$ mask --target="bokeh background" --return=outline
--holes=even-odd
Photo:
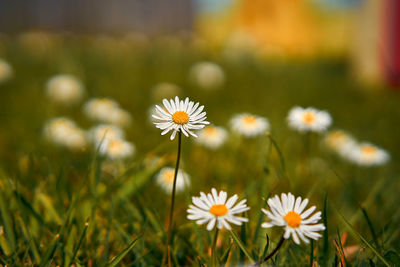
[[[6,233],[9,242],[0,240],[3,263],[15,262],[13,256],[27,255],[19,262],[40,263],[48,254],[47,245],[64,224],[75,237],[84,232],[86,236],[77,257],[81,266],[103,264],[126,247],[133,238],[144,231],[148,233],[123,263],[127,266],[157,265],[163,249],[157,247],[163,237],[163,227],[168,211],[162,208],[170,197],[153,183],[156,172],[162,167],[174,165],[176,145],[151,124],[150,109],[164,97],[186,96],[205,105],[209,122],[229,128],[229,119],[236,113],[251,112],[268,118],[271,124],[271,132],[282,152],[286,165],[283,175],[279,155],[265,137],[247,140],[233,137],[222,150],[211,151],[198,145],[191,139],[184,138],[182,168],[191,175],[192,187],[179,196],[178,221],[183,227],[184,239],[195,244],[191,250],[183,241],[176,260],[182,264],[196,258],[196,250],[206,259],[208,235],[198,242],[184,214],[191,197],[214,186],[247,197],[254,211],[262,206],[261,196],[289,191],[312,199],[322,211],[324,196],[329,195],[327,212],[330,226],[329,236],[334,239],[337,233],[349,232],[335,212],[337,208],[365,236],[372,240],[369,222],[365,220],[359,208],[365,206],[376,230],[382,255],[392,250],[398,256],[400,215],[398,206],[400,142],[400,97],[398,88],[400,69],[400,6],[396,0],[195,0],[137,0],[99,1],[59,0],[12,1],[0,0],[0,57],[12,67],[0,85],[0,167],[3,210],[2,223],[14,225]],[[55,117],[70,117],[85,131],[96,125],[83,111],[85,101],[100,97],[115,99],[131,117],[131,123],[125,126],[126,138],[135,145],[135,155],[117,164],[93,160],[97,150],[89,145],[77,150],[57,146],[45,139],[44,130],[46,123]],[[342,160],[323,148],[321,136],[313,135],[310,142],[310,171],[304,168],[304,137],[288,128],[286,118],[288,111],[295,105],[311,106],[328,111],[334,119],[332,129],[344,129],[360,140],[369,141],[387,150],[392,159],[383,167],[363,168]],[[85,92],[80,102],[69,105],[61,105],[51,100],[46,93],[47,81],[58,74],[71,74],[80,81]],[[207,89],[207,80],[214,79],[206,75],[206,86],[192,80],[193,65],[204,61],[216,63],[223,76],[215,78],[218,84]],[[71,261],[68,244],[77,244],[78,240],[63,232],[60,244],[51,255],[53,262],[60,264]],[[358,245],[354,262],[361,264],[375,258],[355,236],[344,245]],[[77,192],[82,192],[82,199],[71,220],[67,215]],[[302,249],[291,247],[302,263],[308,262]],[[162,82],[177,86],[169,90],[156,90]],[[265,235],[256,242],[247,244],[259,252],[257,245],[265,243]],[[17,252],[10,253],[4,246],[21,247]],[[237,253],[231,259],[244,260],[236,247]],[[332,259],[336,250],[329,239]],[[259,214],[255,211],[248,216],[256,220]],[[87,234],[84,224],[87,220],[91,222]],[[38,248],[32,248],[29,244],[30,237]],[[196,228],[197,233],[205,233],[204,229]],[[279,235],[272,233],[271,237],[278,240]]]

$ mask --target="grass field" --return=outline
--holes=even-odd
[[[172,82],[181,88],[180,97],[186,97],[205,106],[207,120],[228,130],[229,138],[222,147],[214,151],[201,146],[191,137],[182,139],[181,168],[190,175],[191,187],[177,193],[170,255],[172,265],[205,266],[215,265],[238,266],[261,260],[275,248],[283,232],[281,228],[260,228],[261,223],[268,220],[260,208],[265,207],[267,198],[289,192],[310,200],[322,214],[322,221],[326,228],[319,240],[309,244],[297,245],[289,238],[275,256],[263,266],[377,266],[400,266],[399,194],[400,122],[400,94],[388,88],[369,91],[353,79],[351,68],[346,59],[321,58],[308,61],[281,58],[263,59],[244,54],[237,58],[227,57],[215,50],[198,47],[177,39],[158,39],[140,42],[126,39],[45,36],[38,38],[3,38],[0,47],[0,56],[13,67],[13,77],[0,85],[1,112],[0,123],[0,261],[5,266],[160,266],[165,255],[170,195],[162,190],[156,182],[157,173],[163,166],[175,167],[178,139],[170,141],[169,135],[162,136],[150,121],[149,110],[162,101],[154,97],[152,87],[161,82]],[[48,120],[60,116],[72,118],[83,130],[97,125],[83,114],[83,103],[94,97],[110,97],[132,115],[132,123],[125,128],[126,136],[136,147],[135,156],[119,161],[106,160],[92,145],[74,151],[54,145],[43,137],[43,127]],[[286,117],[292,106],[311,106],[328,111],[334,120],[331,129],[344,129],[359,140],[368,141],[387,150],[391,158],[387,164],[374,167],[359,166],[337,156],[322,145],[323,135],[299,133],[288,128]],[[191,198],[214,188],[246,199],[250,210],[242,215],[250,220],[241,226],[232,225],[232,232],[222,229],[216,244],[217,263],[212,262],[213,231],[186,218]],[[53,75],[67,72],[79,78],[86,89],[85,100],[73,106],[63,106],[50,101],[45,92],[46,83]],[[229,120],[235,113],[249,112],[268,118],[271,125],[270,135],[264,134],[254,138],[243,138],[230,131]],[[215,62],[225,71],[225,83],[216,90],[203,90],[191,82],[189,76],[190,68],[194,63],[205,60]]]

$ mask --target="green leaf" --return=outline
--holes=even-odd
[[[110,261],[107,265],[108,267],[112,267],[117,266],[120,261],[124,258],[135,245],[136,241],[142,236],[139,236],[129,244],[127,248],[126,248],[119,254]]]

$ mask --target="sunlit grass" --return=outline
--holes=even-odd
[[[284,231],[278,228],[264,229],[261,224],[268,220],[261,210],[269,197],[286,192],[309,199],[322,213],[322,222],[326,227],[323,237],[309,245],[297,245],[288,239],[269,262],[281,266],[310,266],[314,263],[323,266],[338,266],[342,262],[352,266],[382,266],[399,262],[399,221],[399,145],[400,96],[392,91],[369,92],[353,81],[350,68],[345,59],[322,59],[311,62],[297,62],[259,59],[247,56],[237,59],[225,58],[215,51],[197,48],[187,44],[157,40],[146,44],[123,41],[72,37],[68,39],[49,36],[44,43],[23,43],[16,38],[6,40],[0,55],[13,67],[13,77],[0,85],[1,98],[0,167],[0,262],[9,266],[33,265],[42,266],[103,266],[159,266],[165,252],[170,196],[156,181],[159,169],[175,166],[177,144],[165,137],[150,123],[149,108],[157,104],[152,89],[158,84],[165,82],[176,84],[181,89],[180,98],[188,96],[206,106],[207,120],[228,130],[228,138],[222,146],[214,150],[186,138],[182,139],[181,168],[191,176],[190,187],[177,193],[172,236],[173,243],[170,261],[173,265],[210,266],[214,233],[186,218],[191,197],[215,188],[247,200],[251,209],[243,214],[250,221],[229,231],[221,229],[215,244],[216,261],[228,265],[249,264],[263,259],[273,251]],[[125,127],[125,138],[136,146],[136,155],[123,160],[109,160],[94,146],[73,150],[55,145],[44,138],[43,129],[47,121],[57,117],[69,117],[86,130],[98,125],[83,114],[84,101],[99,97],[110,97],[133,117],[130,126]],[[323,136],[315,133],[305,135],[289,129],[286,119],[289,110],[296,105],[328,110],[334,120],[331,129],[342,129],[359,140],[367,140],[387,150],[392,155],[388,164],[374,167],[358,166],[333,153],[323,145]],[[70,73],[79,78],[86,88],[86,100],[73,106],[59,106],[46,97],[46,82],[56,74]],[[192,81],[190,71],[192,65],[201,61],[217,62],[225,72],[225,82],[217,89],[204,91]],[[245,138],[231,130],[229,122],[233,114],[247,112],[268,118],[271,127],[269,132],[253,138]]]

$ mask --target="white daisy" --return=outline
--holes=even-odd
[[[289,239],[291,235],[295,243],[300,245],[300,239],[309,244],[309,238],[316,240],[322,235],[316,232],[325,230],[325,225],[316,223],[321,219],[321,212],[319,211],[311,216],[310,215],[317,208],[314,206],[304,211],[309,201],[300,197],[295,198],[291,193],[286,194],[282,193],[281,200],[277,194],[275,197],[268,199],[268,204],[271,211],[263,209],[262,210],[268,217],[272,221],[263,223],[261,227],[268,228],[275,226],[280,226],[285,228],[284,238]]]
[[[234,205],[238,198],[236,194],[227,200],[227,192],[222,191],[218,194],[216,189],[212,188],[211,193],[206,194],[200,191],[200,197],[192,197],[192,201],[194,205],[189,205],[188,214],[187,218],[191,220],[196,220],[196,223],[200,225],[207,223],[207,230],[211,231],[216,224],[217,229],[225,228],[229,230],[231,229],[229,223],[240,225],[244,222],[248,222],[247,218],[240,217],[235,215],[245,212],[251,208],[246,206],[246,199],[242,200],[235,207]]]
[[[372,144],[368,143],[362,143],[360,144],[354,145],[350,148],[348,150],[348,155],[349,159],[358,164],[364,166],[373,166],[380,165],[384,164],[389,161],[390,157],[390,155],[384,150]]]
[[[242,113],[234,116],[233,117],[230,122],[232,130],[244,136],[249,137],[253,137],[258,135],[265,134],[265,132],[270,130],[270,124],[268,120],[266,118],[255,115],[254,115],[247,113]]]
[[[12,69],[11,65],[4,60],[0,58],[0,83],[4,82],[10,79],[13,73],[13,69]]]
[[[112,160],[121,160],[130,157],[134,154],[135,150],[135,148],[133,144],[122,139],[111,139],[104,142],[102,142],[99,149],[99,153],[107,157]]]
[[[226,130],[224,128],[216,126],[206,126],[204,129],[200,130],[198,134],[198,138],[195,140],[199,143],[211,149],[216,149],[223,145],[226,140],[228,135]]]
[[[165,99],[163,101],[164,109],[156,104],[156,115],[151,115],[159,122],[154,122],[157,128],[163,130],[161,135],[165,135],[172,130],[173,131],[170,138],[172,140],[174,139],[177,132],[180,131],[186,136],[193,135],[191,136],[197,137],[197,135],[191,131],[196,130],[204,128],[209,122],[205,121],[206,117],[206,112],[202,112],[204,108],[204,106],[199,107],[199,103],[195,103],[187,98],[183,101],[176,96],[175,101],[172,99],[169,101]]]
[[[88,118],[93,120],[116,125],[123,127],[129,125],[131,118],[130,114],[124,110],[120,108],[117,102],[111,99],[105,98],[99,98],[95,99],[92,99],[87,102],[84,107],[84,111]]]
[[[166,193],[171,194],[173,187],[174,176],[175,172],[174,168],[166,167],[161,169],[157,175],[156,180],[159,185]],[[182,191],[190,185],[190,179],[188,174],[180,169],[179,170],[177,175],[176,186],[176,192]]]
[[[290,128],[297,130],[301,132],[311,131],[316,132],[320,132],[324,131],[331,125],[332,121],[330,114],[325,111],[318,110],[311,107],[307,108],[295,107],[290,110],[287,120]]]
[[[48,141],[52,142],[58,145],[66,147],[74,150],[79,149],[86,147],[87,143],[87,138],[86,133],[82,130],[71,120],[67,118],[61,118],[57,118],[53,119],[46,123],[44,130],[44,134]]]
[[[101,124],[96,126],[89,130],[90,135],[93,141],[96,145],[100,144],[102,142],[114,139],[122,139],[124,138],[124,134],[123,130],[116,126],[112,125],[105,124]]]
[[[333,151],[340,153],[346,145],[347,145],[351,142],[355,142],[355,140],[350,135],[345,132],[341,130],[333,130],[335,131],[330,131],[325,137],[323,141],[326,146]]]
[[[61,74],[63,75],[57,75],[53,77],[47,82],[46,89],[47,96],[52,100],[56,102],[66,104],[70,104],[75,103],[82,99],[84,92],[84,88],[81,82],[75,77],[71,75]]]
[[[222,86],[225,81],[225,75],[223,69],[218,65],[214,63],[210,62],[199,62],[192,66],[190,70],[190,77],[193,82],[198,86],[203,89],[215,89]]]

